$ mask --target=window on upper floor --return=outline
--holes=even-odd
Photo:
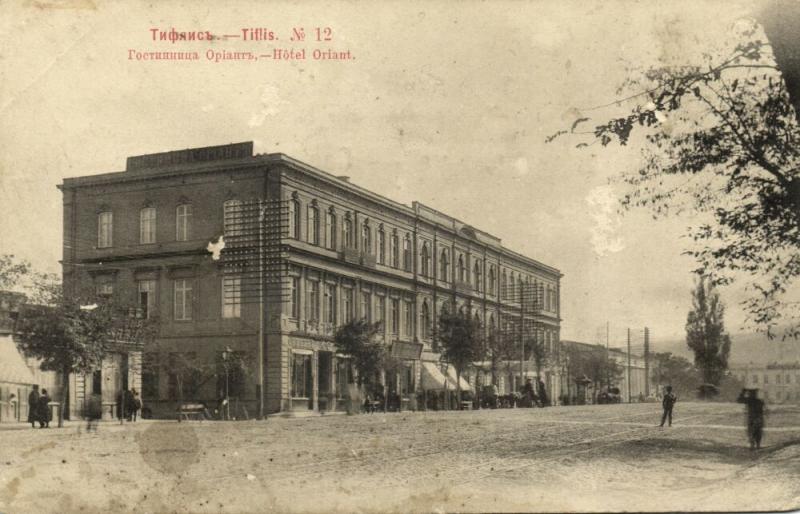
[[[349,287],[342,287],[342,310],[343,322],[347,323],[353,320],[355,316],[354,309],[354,290]]]
[[[224,202],[223,207],[223,228],[225,236],[233,236],[242,235],[243,231],[243,205],[240,199],[231,199]]]
[[[490,265],[489,269],[488,278],[488,285],[487,292],[493,295],[495,294],[496,284],[495,270],[493,265]]]
[[[336,250],[336,237],[337,231],[336,224],[336,216],[334,212],[330,211],[326,213],[326,231],[325,238],[326,248],[332,250]]]
[[[371,231],[368,223],[366,221],[362,224],[361,237],[361,252],[372,254],[371,239]]]
[[[380,227],[378,233],[378,243],[377,254],[378,252],[377,259],[378,263],[382,264],[386,264],[386,247],[385,234],[383,228],[384,227]]]
[[[501,298],[506,299],[508,298],[508,293],[507,275],[505,270],[503,270],[501,276],[501,288],[500,295],[501,293]]]
[[[390,310],[391,308],[390,317],[390,327],[391,333],[396,335],[399,333],[399,329],[400,319],[399,321],[400,314],[399,310],[400,308],[398,299],[391,299]]]
[[[190,237],[190,231],[192,212],[192,206],[189,204],[182,204],[177,206],[176,211],[176,241],[188,241]]]
[[[325,284],[323,306],[323,322],[336,325],[336,286],[332,284]]]
[[[425,277],[429,277],[431,269],[430,270],[431,264],[430,253],[427,242],[423,242],[421,253],[421,275]]]
[[[372,322],[372,298],[371,293],[362,290],[361,297],[361,318],[365,320],[368,324]]]
[[[343,221],[343,243],[346,248],[354,248],[354,242],[352,222],[351,218],[345,218]]]
[[[442,249],[439,261],[440,275],[439,279],[442,281],[449,281],[449,270],[448,253],[446,249]]]
[[[429,339],[431,335],[431,317],[430,308],[428,304],[427,300],[424,300],[421,307],[421,333],[423,339]]]
[[[240,277],[223,277],[222,284],[222,318],[237,318],[241,317],[241,298],[242,294]]]
[[[192,291],[192,282],[188,279],[178,279],[174,281],[174,320],[192,320],[192,315],[193,300]]]
[[[95,286],[95,291],[97,296],[107,298],[113,296],[114,288],[113,279],[109,277],[106,277],[99,279]]]
[[[464,256],[459,254],[457,267],[458,279],[459,281],[464,282],[467,280],[466,273],[466,267],[464,261]]]
[[[309,205],[307,211],[307,242],[314,245],[319,245],[319,237],[320,233],[319,231],[320,227],[319,212],[318,208],[314,205]]]
[[[107,248],[113,246],[113,213],[110,211],[99,212],[97,217],[98,221],[98,240],[97,244],[98,248]]]
[[[138,300],[139,309],[142,318],[148,319],[155,314],[156,296],[156,280],[139,280],[137,284],[138,294],[139,295]]]
[[[481,289],[481,279],[480,264],[476,261],[474,265],[473,273],[474,281],[473,279],[474,285],[474,290],[479,293]]]
[[[300,202],[296,199],[291,199],[288,204],[288,237],[300,240]]]
[[[320,317],[320,309],[319,302],[320,298],[319,281],[310,280],[306,282],[307,290],[306,319],[313,322],[319,321]]]
[[[403,301],[403,333],[405,337],[410,338],[413,336],[413,314],[412,303],[408,301]]]
[[[394,268],[399,268],[399,239],[397,234],[393,233],[390,238],[390,258],[391,260],[390,265]]]
[[[386,302],[386,298],[383,296],[377,296],[377,302],[375,314],[375,322],[382,322],[385,318]]]
[[[290,284],[290,317],[295,319],[299,318],[299,277],[291,277]]]
[[[411,239],[409,234],[406,234],[403,240],[403,269],[408,272],[412,271],[412,260]]]

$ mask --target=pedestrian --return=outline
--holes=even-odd
[[[40,428],[49,428],[49,423],[52,418],[52,416],[49,404],[51,400],[46,389],[42,389],[39,399],[38,407],[39,411],[39,418]]]
[[[134,398],[133,391],[127,389],[123,392],[124,402],[124,416],[128,421],[132,421],[134,413]]]
[[[663,413],[660,425],[663,428],[665,421],[669,420],[668,421],[670,428],[672,424],[673,407],[677,400],[677,398],[672,392],[672,388],[669,384],[666,388],[666,393],[662,400]]]
[[[84,415],[87,421],[87,432],[95,431],[96,433],[98,423],[102,416],[102,398],[100,394],[92,394],[85,407]]]
[[[28,399],[28,422],[31,423],[32,428],[35,428],[35,424],[39,419],[39,401],[40,393],[39,395],[38,385],[33,385],[32,390],[29,394]]]
[[[533,389],[533,385],[531,379],[527,379],[524,387],[523,392],[525,400],[525,407],[533,407],[535,404],[535,394]]]
[[[132,421],[136,422],[137,414],[141,410],[142,406],[142,402],[135,388],[131,390],[132,396]],[[207,408],[203,409],[207,412]]]
[[[747,413],[747,430],[748,438],[751,450],[760,449],[764,424],[764,401],[758,398],[758,389],[743,389],[738,398],[737,401],[746,405]]]
[[[540,377],[537,382],[539,393],[540,407],[544,407],[549,405],[549,399],[546,392],[545,385],[542,379]]]

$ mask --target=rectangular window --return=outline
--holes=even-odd
[[[343,306],[342,304],[343,312],[343,321],[346,323],[351,321],[354,317],[354,292],[352,288],[343,288]]]
[[[190,222],[192,214],[192,207],[188,204],[178,205],[176,212],[176,241],[185,241],[189,240],[190,234]]]
[[[405,301],[403,304],[403,315],[404,335],[410,339],[413,335],[413,325],[412,306],[411,302]]]
[[[177,279],[174,283],[174,320],[192,320],[192,286],[190,281],[186,279]]]
[[[407,361],[403,363],[400,374],[401,383],[400,392],[402,396],[408,396],[414,393],[415,389],[415,385],[413,369],[413,363]]]
[[[391,299],[391,326],[391,333],[396,335],[399,331],[399,299]]]
[[[759,378],[758,375],[753,375],[752,378],[752,380],[754,384],[758,384],[759,380],[757,379]]]
[[[156,280],[142,280],[138,282],[139,310],[141,317],[146,318],[150,318],[155,313],[156,289]]]
[[[336,286],[332,284],[325,284],[323,309],[323,320],[325,323],[336,324]]]
[[[243,234],[243,205],[241,201],[236,199],[232,199],[224,202],[223,207],[223,232],[225,236],[235,236]]]
[[[295,319],[299,318],[299,277],[291,277],[290,288],[291,286],[290,303],[290,316]]]
[[[369,323],[372,321],[371,296],[370,292],[362,292],[361,297],[361,317]]]
[[[241,315],[241,277],[223,277],[222,298],[222,318],[239,318]]]
[[[311,359],[312,355],[301,353],[292,353],[292,388],[291,393],[293,398],[305,399],[310,397],[312,388]]]
[[[385,319],[386,299],[382,296],[377,296],[377,306],[375,314],[375,322],[381,322]]]
[[[109,211],[105,212],[98,213],[98,248],[107,248],[113,246],[113,213]]]
[[[307,284],[308,288],[307,300],[306,317],[308,321],[319,321],[320,317],[319,314],[319,282],[309,280]]]
[[[385,240],[385,234],[383,230],[384,229],[380,229],[378,233],[378,254],[377,259],[379,264],[385,264],[386,249]]]
[[[315,206],[309,205],[307,211],[307,241],[314,245],[319,245],[319,223],[318,210]]]
[[[326,233],[325,237],[326,247],[331,250],[336,250],[336,218],[334,214],[329,211],[326,215]]]
[[[156,242],[156,209],[152,207],[148,207],[140,210],[140,244],[151,244]]]

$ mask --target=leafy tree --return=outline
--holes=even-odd
[[[109,299],[99,300],[95,303],[81,302],[77,300],[63,297],[60,293],[60,285],[40,276],[41,280],[34,298],[44,303],[26,305],[21,310],[15,326],[17,345],[26,356],[38,359],[42,370],[58,372],[63,380],[61,404],[63,410],[68,392],[68,377],[70,373],[89,373],[101,366],[103,359],[109,352],[134,345],[140,347],[155,335],[155,321],[136,318],[136,310]]]
[[[700,276],[696,281],[696,286],[693,292],[692,309],[688,314],[686,328],[687,335],[686,339],[688,347],[694,352],[695,366],[700,370],[704,383],[718,386],[723,375],[727,368],[731,344],[729,335],[725,332],[723,319],[724,307],[716,290],[711,282]]]
[[[657,352],[653,354],[653,378],[661,386],[671,385],[675,394],[679,397],[692,397],[696,391],[701,381],[697,368],[688,360],[682,357],[674,355],[670,352]]]
[[[505,364],[505,371],[508,376],[511,371],[511,363],[514,358],[518,356],[518,350],[513,337],[495,328],[489,332],[486,338],[484,352],[489,361],[492,380],[492,384],[498,385],[498,370],[501,364]]]
[[[699,212],[701,221],[688,231],[695,244],[685,252],[694,256],[714,285],[727,284],[743,275],[748,277],[748,296],[743,303],[752,323],[772,337],[778,324],[784,323],[784,336],[800,336],[800,303],[785,298],[800,273],[800,130],[786,86],[758,26],[738,24],[736,39],[704,54],[698,62],[653,67],[632,73],[619,90],[631,94],[609,106],[632,105],[624,114],[614,115],[598,123],[581,114],[569,130],[561,131],[548,139],[567,133],[584,134],[602,146],[635,142],[641,147],[643,162],[638,169],[622,173],[616,180],[626,189],[621,201],[622,211],[636,207],[649,208],[655,217],[686,211]],[[585,122],[594,125],[589,131],[578,129]]]
[[[356,381],[359,387],[366,385],[372,385],[375,378],[383,368],[388,359],[386,346],[376,338],[382,327],[381,322],[370,323],[363,319],[351,321],[337,328],[334,337],[334,343],[338,352],[351,357],[353,365],[357,373]]]
[[[536,336],[529,338],[526,347],[529,348],[529,354],[533,361],[537,372],[537,377],[542,378],[542,369],[548,364],[550,357],[547,352],[547,348],[543,337],[539,337],[543,334],[537,334]]]
[[[474,362],[483,359],[484,349],[482,339],[482,331],[480,323],[467,313],[456,313],[442,312],[439,319],[439,327],[438,336],[442,351],[442,357],[444,361],[453,365],[456,371],[456,389],[457,399],[461,400],[461,376],[464,370]]]
[[[597,345],[587,347],[575,344],[565,344],[565,348],[567,372],[569,379],[586,378],[591,382],[595,391],[599,390],[603,386],[608,388],[618,383],[623,375],[623,367],[617,362],[609,357],[604,347]]]
[[[29,274],[30,272],[30,264],[26,261],[17,261],[13,255],[9,254],[2,254],[0,257],[0,289],[6,289],[14,287],[18,284],[19,279]]]

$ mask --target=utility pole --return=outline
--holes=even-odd
[[[608,366],[609,356],[609,340],[610,324],[608,320],[606,326],[606,337],[605,358],[606,380],[606,389],[608,390],[610,387],[610,379]]]
[[[266,327],[267,315],[265,311],[267,308],[267,304],[265,292],[265,265],[264,238],[266,227],[266,215],[267,207],[265,203],[260,210],[259,217],[259,322],[258,345],[258,370],[259,404],[258,419],[263,421],[265,412],[264,400],[265,396],[264,387],[265,383],[264,376],[264,364],[266,337]]]
[[[650,392],[650,376],[649,353],[649,328],[645,326],[644,331],[644,355],[645,377],[645,396],[649,398]]]
[[[520,304],[520,346],[521,350],[520,359],[520,387],[524,386],[524,367],[523,369],[525,347],[524,340],[524,300],[523,287],[522,283],[519,284]]]
[[[627,330],[627,379],[628,399],[628,403],[631,403],[631,344],[630,327]]]

